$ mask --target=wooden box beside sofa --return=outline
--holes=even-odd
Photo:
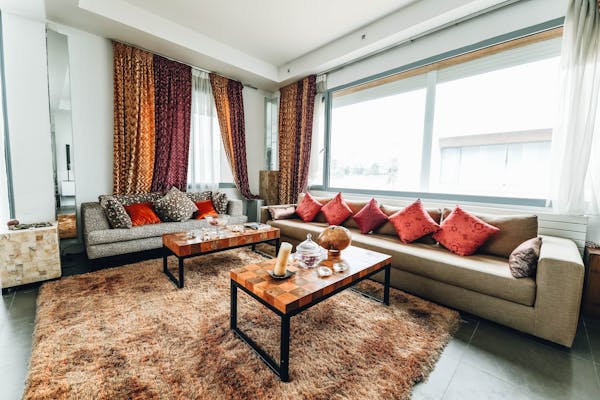
[[[533,228],[530,218],[524,218],[521,223],[513,221],[507,216],[497,216],[506,227],[502,237],[494,243],[495,254],[477,254],[466,257],[456,255],[437,244],[418,243],[402,244],[394,233],[385,226],[368,235],[360,234],[353,219],[349,218],[342,224],[352,231],[354,246],[381,252],[392,256],[392,286],[422,297],[499,323],[568,347],[572,345],[577,328],[584,276],[584,268],[581,256],[574,242],[568,239],[542,235],[542,245],[536,278],[515,278],[509,272],[506,248],[511,247],[509,229],[520,229],[519,224],[524,226],[523,231],[530,231],[529,236],[537,235],[537,220]],[[260,220],[280,229],[282,241],[289,241],[295,245],[304,240],[308,232],[316,237],[327,225],[319,214],[314,222],[306,223],[299,219],[271,220],[267,207],[262,207]],[[350,207],[356,212],[365,203],[349,202]],[[384,212],[393,212],[394,208],[381,205]],[[514,216],[517,220],[523,216]]]

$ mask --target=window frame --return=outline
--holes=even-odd
[[[422,182],[428,187],[431,155],[431,143],[433,136],[433,115],[430,111],[435,101],[435,77],[437,70],[441,68],[466,62],[514,48],[561,36],[563,30],[564,18],[559,18],[499,36],[398,67],[394,69],[370,76],[329,89],[325,93],[325,124],[324,140],[325,144],[323,164],[323,185],[311,185],[308,189],[327,192],[342,192],[352,194],[366,194],[390,197],[417,198],[452,201],[463,201],[477,203],[511,205],[527,207],[549,207],[549,199],[508,197],[444,193],[377,190],[365,190],[330,186],[331,144],[331,126],[332,98],[335,93],[346,91],[351,92],[360,88],[376,86],[417,75],[426,75],[428,84],[426,103],[426,120],[424,124],[421,175]]]

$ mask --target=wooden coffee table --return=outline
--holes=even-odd
[[[251,245],[254,251],[256,244],[270,242],[274,243],[277,252],[279,248],[280,236],[280,232],[279,228],[269,227],[257,230],[247,229],[243,232],[233,232],[226,229],[221,229],[221,237],[203,241],[199,238],[190,238],[189,233],[185,232],[166,234],[162,235],[163,247],[163,271],[178,288],[183,288],[184,284],[184,259],[237,248]],[[167,269],[167,260],[170,255],[176,256],[178,260],[178,279]]]
[[[389,296],[391,256],[351,246],[342,252],[342,257],[349,267],[346,271],[323,278],[318,277],[316,268],[308,269],[292,266],[287,269],[297,272],[291,278],[284,280],[276,280],[269,276],[267,271],[273,269],[275,260],[269,260],[261,263],[248,265],[230,272],[231,290],[231,307],[230,327],[238,337],[248,344],[270,368],[285,382],[289,381],[289,354],[290,332],[290,318],[332,296],[381,271],[385,271],[383,299],[375,299],[389,306]],[[237,288],[239,288],[281,317],[280,338],[280,362],[278,363],[252,339],[237,327]]]

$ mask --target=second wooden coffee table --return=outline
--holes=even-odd
[[[267,271],[273,269],[275,259],[256,264],[252,264],[230,272],[231,284],[231,315],[230,325],[235,334],[250,346],[271,369],[286,383],[289,379],[289,362],[290,318],[295,315],[379,272],[384,271],[384,282],[383,299],[378,300],[389,306],[389,299],[391,256],[368,250],[351,246],[342,252],[342,256],[349,268],[345,271],[321,279],[317,274],[316,269],[304,269],[292,266],[288,268],[296,272],[294,276],[285,280],[276,280],[270,277]],[[237,288],[242,290],[281,317],[280,338],[280,362],[278,363],[252,339],[237,327]]]
[[[178,288],[184,287],[184,259],[251,245],[254,251],[256,244],[268,242],[274,243],[277,252],[279,248],[280,236],[280,232],[279,228],[269,227],[257,230],[247,229],[243,232],[233,232],[222,228],[220,237],[203,241],[199,238],[191,238],[188,232],[165,234],[162,236],[163,246],[163,271]],[[173,255],[177,257],[178,261],[178,280],[168,269],[167,259],[169,255]]]

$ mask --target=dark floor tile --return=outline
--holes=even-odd
[[[0,366],[0,399],[7,400],[17,400],[22,398],[27,372],[27,369],[16,368],[9,366]]]
[[[17,319],[30,318],[35,315],[38,290],[37,288],[33,288],[33,289],[25,291],[19,291],[15,292],[15,295],[11,306],[9,310],[9,318],[13,319]]]
[[[500,400],[543,400],[538,394],[524,390],[520,387],[514,385],[485,372],[471,365],[461,363],[458,368],[443,397],[444,400],[458,400],[477,399]]]
[[[440,356],[440,358],[426,380],[416,385],[414,389],[412,399],[428,400],[441,399],[444,393],[449,385],[460,362],[476,329],[479,322],[478,318],[467,314],[461,315],[461,323],[459,328]]]
[[[586,317],[584,321],[591,349],[591,353],[594,361],[598,364],[600,364],[600,320],[592,318]]]
[[[582,358],[559,347],[532,337],[486,321],[481,321],[468,349],[463,357],[462,362],[486,372],[504,381],[519,386],[532,393],[537,393],[545,398],[576,399],[600,399],[600,387],[594,366],[593,361]]]

